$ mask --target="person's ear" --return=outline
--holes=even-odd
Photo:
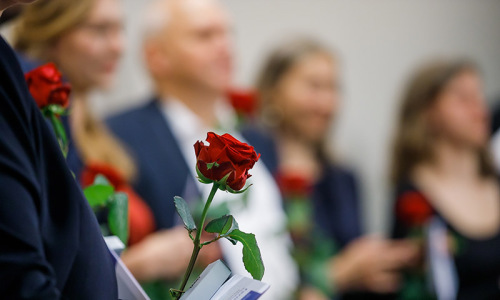
[[[169,72],[170,68],[170,62],[168,56],[157,41],[149,41],[144,43],[143,50],[144,56],[147,68],[154,78],[162,77],[165,74]]]

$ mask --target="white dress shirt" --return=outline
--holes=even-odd
[[[245,193],[248,200],[247,205],[242,208],[240,198],[244,194],[234,194],[218,191],[211,206],[215,206],[224,202],[228,203],[229,208],[239,225],[240,230],[255,234],[261,253],[265,268],[263,280],[272,286],[261,299],[270,300],[291,299],[299,280],[297,268],[290,254],[291,240],[285,229],[286,223],[286,217],[282,207],[280,192],[272,176],[263,163],[259,160],[251,171],[252,177],[248,179],[247,184],[253,184]],[[166,120],[172,130],[173,134],[188,165],[192,167],[190,171],[204,200],[206,200],[212,186],[208,184],[198,183],[195,170],[196,158],[194,151],[194,145],[196,141],[206,139],[207,132],[212,131],[218,134],[229,133],[241,141],[245,142],[243,137],[236,130],[236,115],[231,107],[223,99],[216,104],[216,115],[220,129],[206,128],[198,117],[180,101],[170,98],[163,102],[163,112]],[[239,242],[236,246],[223,238],[220,243],[225,259],[234,273],[250,275],[244,268],[242,260],[242,246]]]

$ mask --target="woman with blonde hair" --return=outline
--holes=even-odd
[[[482,82],[477,66],[468,60],[435,60],[420,67],[410,79],[403,96],[393,148],[392,179],[396,192],[394,237],[398,238],[411,237],[423,240],[423,231],[431,222],[442,222],[448,237],[446,242],[458,281],[458,289],[450,292],[457,293],[457,299],[500,299],[499,281],[500,277],[500,194],[497,175],[493,166],[488,148],[489,128],[488,114],[482,88]],[[409,271],[406,283],[401,293],[402,298],[421,297],[429,296],[423,262]],[[446,279],[453,284],[454,275]],[[444,280],[442,276],[433,280]]]
[[[25,8],[20,15],[14,28],[13,39],[14,48],[25,57],[38,62],[54,62],[72,86],[71,112],[69,117],[63,120],[71,140],[67,157],[68,165],[83,186],[91,184],[96,174],[100,173],[107,177],[117,190],[126,192],[129,196],[131,222],[130,231],[130,243],[134,244],[154,230],[151,213],[145,204],[128,186],[136,171],[133,159],[107,129],[103,123],[94,116],[89,107],[88,100],[90,92],[97,88],[106,89],[112,84],[117,66],[123,50],[122,24],[123,20],[120,1],[116,0],[84,0],[80,1],[50,0],[41,0]]]

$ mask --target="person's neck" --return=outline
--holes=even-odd
[[[196,115],[197,115],[204,124],[209,127],[215,127],[217,124],[216,108],[215,107],[217,102],[222,96],[222,94],[215,91],[211,91],[207,89],[201,89],[186,87],[180,84],[164,84],[158,87],[158,92],[162,100],[166,101],[170,98],[172,98],[182,102],[189,109]]]
[[[479,174],[479,158],[476,150],[471,147],[462,146],[444,141],[437,141],[433,150],[433,159],[434,165],[433,169],[440,175],[450,178],[470,180],[472,178],[476,178]]]
[[[87,93],[81,90],[75,89],[73,87],[71,95],[71,116],[70,120],[72,129],[76,130],[84,127],[88,114]]]
[[[302,139],[298,138],[296,134],[279,131],[276,134],[280,159],[280,167],[281,171],[286,173],[288,172],[302,174],[307,178],[314,181],[321,175],[321,164],[318,158],[316,146]]]

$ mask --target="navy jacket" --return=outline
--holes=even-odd
[[[111,256],[103,240],[95,217],[68,168],[54,136],[30,95],[15,55],[8,45],[0,37],[0,299],[117,299],[116,277]]]

